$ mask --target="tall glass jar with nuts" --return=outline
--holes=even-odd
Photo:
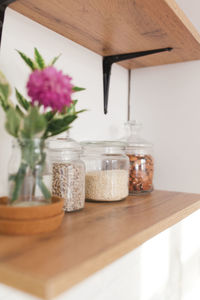
[[[147,193],[153,191],[153,182],[154,162],[152,154],[153,146],[148,142],[144,140],[140,137],[140,133],[142,125],[134,121],[130,121],[125,123],[126,135],[121,139],[127,143],[126,149],[126,153],[129,158],[130,162],[129,183],[129,195]]]
[[[48,165],[49,168],[48,172],[50,175],[51,179],[52,195],[59,196],[65,200],[64,205],[64,209],[66,212],[70,212],[82,209],[85,203],[85,166],[84,162],[80,159],[81,151],[81,146],[73,140],[69,138],[56,138],[58,139],[53,139],[48,142],[48,153],[47,151]]]

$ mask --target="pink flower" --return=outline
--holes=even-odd
[[[68,76],[63,74],[62,71],[57,71],[52,65],[42,70],[36,70],[32,72],[30,76],[27,84],[28,94],[32,100],[31,102],[33,106],[37,101],[39,104],[44,106],[44,108],[50,107],[52,110],[61,112],[65,106],[69,106],[72,102],[71,96],[72,92],[73,85],[71,83],[72,78]]]

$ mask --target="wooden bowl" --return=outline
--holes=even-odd
[[[1,234],[14,235],[32,235],[42,233],[47,233],[56,230],[61,224],[64,214],[64,212],[61,212],[61,213],[55,216],[47,218],[42,219],[22,220],[16,220],[0,219],[0,232]]]
[[[54,196],[52,198],[52,202],[48,204],[39,206],[31,206],[27,207],[17,206],[11,206],[5,205],[9,202],[7,197],[0,197],[0,219],[23,220],[37,219],[41,219],[54,216],[60,214],[62,211],[64,204],[64,200],[61,198]]]
[[[64,214],[63,208],[64,202],[63,198],[56,197],[52,197],[52,203],[46,205],[26,207],[21,207],[9,206],[5,204],[8,202],[6,197],[0,197],[0,233],[4,234],[17,235],[29,235],[50,232],[56,230],[61,224]]]

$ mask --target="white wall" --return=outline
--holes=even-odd
[[[131,117],[139,120],[143,123],[144,127],[143,133],[146,138],[154,143],[156,167],[155,174],[155,187],[158,189],[163,189],[199,193],[200,191],[200,155],[200,89],[200,61],[189,62],[170,65],[139,69],[132,71],[132,81],[131,102],[132,106]],[[200,6],[200,2],[196,0],[189,1],[185,0],[177,0],[178,3],[200,31],[200,20],[199,16]]]
[[[144,126],[143,134],[148,140],[152,141],[154,145],[155,167],[155,188],[198,193],[200,192],[200,159],[199,155],[200,151],[200,134],[199,136],[200,124],[200,61],[192,62],[142,69],[132,72],[132,117],[141,121]]]

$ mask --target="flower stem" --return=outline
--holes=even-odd
[[[42,193],[46,200],[47,200],[51,198],[51,195],[50,191],[49,191],[44,183],[41,178],[38,178],[37,183]]]
[[[11,203],[12,203],[18,199],[20,192],[21,187],[23,183],[26,172],[27,164],[21,163],[20,167],[16,175],[15,174],[13,178],[14,182],[14,187],[11,198]],[[11,181],[11,178],[10,179]]]

